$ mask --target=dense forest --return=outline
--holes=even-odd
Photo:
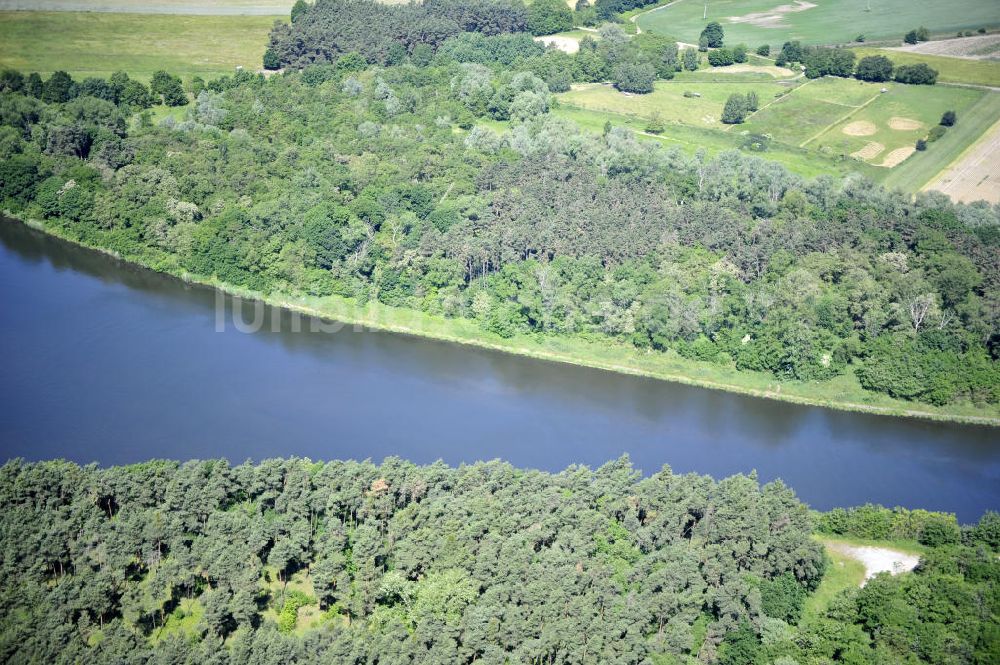
[[[0,192],[5,210],[41,219],[75,237],[168,270],[210,276],[255,290],[336,294],[480,321],[486,335],[543,334],[605,336],[648,349],[804,380],[823,379],[855,370],[867,389],[942,405],[960,399],[994,404],[999,398],[1000,232],[996,207],[953,204],[937,194],[904,197],[857,178],[803,180],[774,163],[737,152],[690,156],[636,140],[630,132],[612,127],[604,136],[586,134],[546,113],[552,102],[548,86],[537,73],[443,57],[440,63],[373,68],[346,56],[339,63],[267,79],[250,73],[207,83],[184,121],[136,122],[126,97],[104,99],[80,93],[92,82],[70,83],[61,97],[46,82],[36,99],[24,78],[7,72],[0,100]],[[465,60],[489,47],[482,35],[448,46]],[[482,121],[516,119],[500,134]]]
[[[15,215],[43,220],[53,230],[175,274],[194,274],[260,292],[330,294],[477,321],[485,336],[552,335],[587,337],[800,381],[824,380],[852,371],[866,390],[939,405],[954,403],[996,404],[1000,398],[1000,208],[986,204],[956,205],[937,193],[904,196],[857,177],[804,179],[751,153],[689,154],[638,140],[632,132],[607,125],[602,136],[550,115],[556,91],[576,80],[618,78],[625,89],[668,75],[682,65],[675,43],[645,33],[629,40],[617,25],[604,26],[599,41],[585,39],[575,56],[545,48],[522,31],[522,5],[484,0],[437,0],[418,6],[386,6],[360,0],[330,0],[302,10],[291,26],[275,26],[271,48],[284,63],[320,62],[267,77],[243,71],[213,81],[190,81],[191,104],[177,77],[159,71],[148,86],[124,74],[75,81],[63,71],[43,78],[11,71],[0,73],[0,204]],[[458,25],[412,42],[366,40],[371,31],[398,37],[396,26],[418,27],[424,21]],[[146,108],[154,102],[188,107],[155,123]],[[307,37],[315,33],[327,48],[320,54]]]
[[[104,469],[58,461],[30,464],[13,460],[0,468],[0,659],[9,663],[512,663],[720,663],[730,665],[832,663],[995,663],[1000,655],[1000,565],[994,552],[1000,543],[1000,520],[991,513],[978,526],[959,531],[953,517],[872,507],[820,517],[825,529],[851,533],[881,519],[934,536],[934,542],[914,574],[879,577],[861,589],[851,588],[808,617],[803,610],[828,566],[821,546],[810,537],[815,518],[781,481],[760,486],[754,477],[736,476],[717,482],[705,476],[673,474],[668,467],[645,479],[623,458],[595,470],[573,466],[557,474],[519,470],[499,461],[452,468],[443,465],[417,466],[401,461],[316,463],[298,458],[232,466],[223,461],[155,462]]]

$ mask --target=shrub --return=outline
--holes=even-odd
[[[162,103],[168,106],[182,106],[188,104],[188,98],[184,92],[182,83],[180,78],[172,75],[162,70],[153,73],[150,84],[150,90],[154,96],[162,100]]]
[[[536,0],[528,6],[528,25],[530,32],[534,35],[547,35],[565,31],[573,28],[573,15],[572,11],[563,0]]]
[[[896,69],[895,80],[901,83],[919,85],[932,85],[936,83],[938,72],[924,63],[920,63],[913,65],[901,65]]]
[[[766,44],[759,46],[756,50],[756,54],[762,56],[766,57],[770,55],[770,46]]]
[[[746,98],[741,94],[735,93],[730,95],[726,102],[721,119],[724,124],[739,124],[744,121],[749,111]]]
[[[699,37],[704,38],[706,46],[710,48],[719,48],[723,46],[724,38],[724,31],[720,23],[713,21],[706,25],[706,26]]]
[[[273,49],[268,48],[265,52],[263,58],[263,67],[268,70],[277,70],[281,67],[280,59]]]
[[[747,60],[747,46],[743,44],[739,44],[732,49],[733,58],[736,63],[745,63]]]
[[[930,131],[926,140],[928,143],[936,141],[944,135],[946,131],[946,126],[938,125],[933,127]]]
[[[754,112],[758,110],[759,106],[759,100],[757,94],[753,91],[749,91],[746,96],[747,107],[750,112]]]
[[[615,67],[612,73],[612,82],[619,91],[641,94],[646,94],[654,91],[655,69],[651,64],[633,61],[625,61]]]
[[[759,134],[750,134],[745,137],[742,146],[744,149],[755,152],[765,152],[767,151],[770,140],[767,135]]]
[[[734,64],[734,53],[730,50],[725,48],[721,48],[708,52],[708,58],[709,64],[716,67],[728,66]]]
[[[955,112],[950,109],[943,114],[939,124],[942,126],[949,127],[954,126],[957,120],[957,116]]]
[[[929,520],[923,527],[918,539],[920,543],[929,547],[938,547],[944,545],[958,544],[961,539],[961,532],[959,526],[955,521],[954,517],[941,515]]]
[[[651,117],[645,129],[646,132],[654,134],[659,134],[666,130],[660,114],[656,111]]]
[[[853,52],[845,49],[816,48],[804,56],[804,63],[806,67],[806,77],[815,78],[822,76],[828,76],[850,77],[854,72],[854,63],[855,57]]]
[[[682,60],[683,62],[683,68],[688,71],[694,71],[698,69],[699,65],[699,59],[697,53],[694,49],[684,49]]]
[[[860,80],[871,82],[882,82],[890,80],[892,78],[894,66],[891,60],[885,56],[877,55],[879,56],[867,56],[861,59],[858,64],[854,76]]]
[[[807,595],[806,589],[795,579],[794,575],[787,573],[770,580],[765,580],[760,584],[761,602],[761,608],[767,616],[781,620],[793,625],[798,623]]]
[[[917,32],[914,30],[910,30],[904,37],[904,42],[908,44],[917,44],[918,40]]]

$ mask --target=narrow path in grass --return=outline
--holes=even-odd
[[[799,145],[800,148],[803,148],[809,143],[817,139],[832,128],[848,119],[872,103],[881,96],[882,93],[877,93],[862,105],[855,107],[849,112],[823,128],[821,130]]]
[[[766,104],[760,107],[745,117],[744,122],[748,121],[754,116],[779,101],[785,99],[794,92],[804,87],[810,83],[818,79],[810,79],[805,82],[789,90],[787,94],[774,98]],[[727,132],[737,125],[728,125],[722,130]],[[790,81],[794,81],[802,77],[801,73],[800,75],[788,80]]]

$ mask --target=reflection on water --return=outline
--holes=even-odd
[[[724,475],[757,469],[762,479],[782,478],[816,508],[872,502],[955,511],[969,521],[987,508],[999,508],[1000,450],[995,429],[829,411],[519,357],[400,335],[357,331],[347,325],[337,334],[294,332],[290,313],[265,311],[266,324],[258,333],[215,332],[215,293],[52,239],[10,221],[0,222],[0,357],[4,371],[0,384],[0,457],[59,458],[115,464],[157,457],[178,458],[224,456],[234,461],[298,454],[316,459],[399,456],[423,463],[441,458],[450,463],[502,457],[516,465],[556,470],[575,462],[595,466],[626,452],[645,473],[669,464],[675,471]],[[269,329],[272,313],[280,317],[279,333]],[[252,305],[243,302],[245,322],[253,319]]]

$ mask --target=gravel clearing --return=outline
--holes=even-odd
[[[860,586],[864,586],[866,582],[877,574],[883,572],[888,572],[893,575],[913,570],[919,562],[919,556],[885,548],[866,546],[853,546],[841,543],[827,542],[830,548],[846,556],[860,561],[865,566],[865,577]]]

